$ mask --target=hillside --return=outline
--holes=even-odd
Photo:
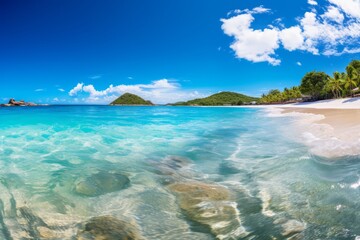
[[[205,106],[210,106],[231,105],[238,105],[249,104],[255,101],[256,103],[258,100],[258,98],[256,98],[237,93],[233,92],[222,92],[215,94],[205,98],[196,99],[185,102],[179,102],[171,105],[182,106],[194,105]]]
[[[147,101],[140,97],[134,94],[128,93],[126,93],[122,95],[121,96],[111,103],[109,104],[112,105],[153,105],[153,103],[149,101]]]

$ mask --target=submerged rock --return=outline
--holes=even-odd
[[[187,158],[179,156],[168,156],[163,162],[164,164],[173,170],[178,170],[187,166],[190,165],[191,162],[192,161]]]
[[[13,231],[12,239],[70,239],[75,233],[72,229],[73,225],[69,225],[65,226],[56,225],[52,226],[47,223],[39,216],[28,207],[19,207],[18,210],[18,217],[17,221],[13,222],[21,225],[15,227],[19,229]],[[10,226],[14,229],[14,224]]]
[[[217,185],[195,182],[185,182],[183,183],[174,183],[169,185],[169,189],[179,197],[179,206],[191,220],[206,226],[210,228],[211,232],[219,239],[228,239],[244,237],[248,234],[241,224],[238,211],[236,207],[236,203],[232,201],[230,192],[227,188]]]
[[[86,179],[80,181],[76,183],[74,190],[78,194],[91,197],[102,195],[108,193],[118,191],[128,187],[130,181],[128,177],[122,174],[116,173],[100,172],[86,178]]]
[[[196,174],[191,168],[192,161],[189,159],[185,157],[177,156],[167,156],[167,157],[163,159],[160,161],[156,161],[152,162],[154,169],[155,173],[159,175],[160,177],[160,181],[165,185],[169,185],[169,184],[193,178]]]
[[[37,229],[39,236],[40,237],[44,239],[53,239],[57,237],[56,233],[52,230],[46,227],[40,226],[38,227],[37,228]]]
[[[124,221],[115,218],[110,216],[101,216],[92,218],[82,226],[82,229],[78,233],[76,239],[79,240],[94,240],[92,239],[101,240],[139,240],[144,238],[140,234],[137,229],[134,225]]]
[[[155,161],[153,163],[156,167],[156,172],[161,175],[174,176],[178,175],[181,172],[192,163],[190,159],[178,156],[168,156],[159,162]]]
[[[300,222],[296,220],[290,220],[288,221],[282,225],[283,229],[282,235],[284,236],[288,236],[293,234],[302,232],[305,228],[305,227],[304,223]]]

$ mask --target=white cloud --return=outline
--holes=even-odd
[[[360,53],[360,46],[359,48],[355,48],[349,49],[345,47],[345,48],[341,54],[339,55],[341,55],[345,53],[353,54],[358,53]]]
[[[69,95],[75,97],[77,102],[81,101],[85,103],[102,103],[107,104],[109,103],[121,95],[127,92],[139,95],[145,99],[160,104],[187,100],[205,96],[196,91],[183,90],[179,84],[173,81],[166,79],[162,79],[160,80],[156,80],[149,84],[141,84],[127,85],[123,84],[114,86],[115,85],[111,85],[107,88],[103,90],[97,90],[92,84],[86,85],[82,83],[78,83],[74,88],[70,90]],[[77,97],[81,94],[86,96],[84,98],[80,99]]]
[[[279,48],[278,33],[277,29],[271,29],[267,28],[263,30],[255,30],[249,27],[254,20],[253,14],[246,13],[227,19],[220,20],[223,22],[222,27],[224,33],[235,38],[235,40],[230,46],[235,52],[237,57],[245,59],[254,62],[263,62],[267,61],[273,65],[279,65],[281,61],[271,56],[271,55],[275,54],[275,49]]]
[[[298,62],[295,63],[299,66],[302,66],[302,63],[298,61]]]
[[[323,19],[331,21],[334,21],[340,24],[344,21],[344,16],[340,11],[339,9],[333,6],[329,6],[326,12],[322,15],[321,15]]]
[[[314,0],[308,0],[308,4],[311,5],[315,6],[319,4]]]
[[[65,90],[61,88],[57,89],[61,92],[65,92]]]
[[[259,13],[263,13],[270,12],[270,9],[266,8],[262,7],[264,6],[261,6],[253,8],[253,10],[249,12],[252,13],[256,13],[254,14]]]
[[[329,0],[329,2],[333,4],[339,8],[347,15],[350,17],[359,19],[360,17],[360,0]]]
[[[285,49],[290,50],[288,51],[293,51],[297,49],[301,49],[304,43],[304,36],[302,35],[302,31],[300,27],[299,26],[295,26],[295,27],[286,28],[279,32],[279,38],[283,45]]]
[[[77,93],[82,91],[84,84],[82,83],[78,83],[77,86],[76,86],[72,89],[70,90],[69,95],[71,96],[75,96]]]
[[[44,89],[36,89],[35,92],[40,92],[44,91]]]
[[[330,55],[337,56],[344,54],[359,53],[360,29],[360,0],[328,0],[327,5],[320,8],[325,9],[321,15],[314,8],[310,11],[304,13],[303,17],[297,18],[298,24],[290,27],[285,27],[278,18],[272,23],[280,22],[276,26],[270,25],[261,29],[255,29],[251,26],[255,19],[254,14],[258,14],[271,11],[261,6],[257,11],[258,8],[233,11],[238,15],[225,19],[221,19],[222,23],[222,29],[226,35],[233,37],[234,41],[230,46],[234,51],[237,58],[244,59],[253,62],[267,62],[273,65],[279,65],[281,61],[275,51],[282,47],[289,51],[302,50],[317,55]],[[308,3],[313,6],[317,5],[317,2],[309,0]]]
[[[324,55],[327,56],[340,56],[344,54],[351,54],[360,53],[360,47],[358,48],[356,48],[348,49],[346,46],[343,51],[339,52],[333,49],[329,49],[324,52]]]
[[[259,14],[266,13],[270,12],[270,9],[266,8],[263,7],[263,6],[259,6],[252,9],[253,10],[246,9],[242,10],[238,9],[236,9],[227,13],[227,16],[235,14],[237,14],[235,15],[243,13],[254,14]]]

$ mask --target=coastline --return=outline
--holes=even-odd
[[[355,97],[353,98],[346,98],[336,99],[322,100],[314,102],[306,102],[289,104],[271,105],[268,106],[283,108],[302,108],[323,109],[360,109],[360,97]]]
[[[310,152],[321,157],[329,158],[352,157],[360,155],[360,98],[347,98],[343,99],[336,99],[305,103],[301,103],[281,105],[269,105],[264,107],[271,117],[291,117],[293,121],[290,121],[285,134],[289,137],[298,141],[306,145],[310,148]]]

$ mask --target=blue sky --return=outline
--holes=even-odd
[[[217,0],[201,1],[187,0],[177,1],[155,0],[151,1],[141,0],[122,1],[114,0],[51,0],[6,0],[0,2],[0,77],[2,85],[0,89],[0,100],[5,101],[10,97],[43,103],[107,103],[124,92],[132,92],[158,103],[163,103],[199,97],[225,90],[235,91],[256,96],[273,88],[282,88],[298,85],[303,75],[308,71],[319,70],[329,73],[343,70],[352,59],[360,59],[360,0],[326,0],[322,1],[306,0],[287,1],[233,0]]]

